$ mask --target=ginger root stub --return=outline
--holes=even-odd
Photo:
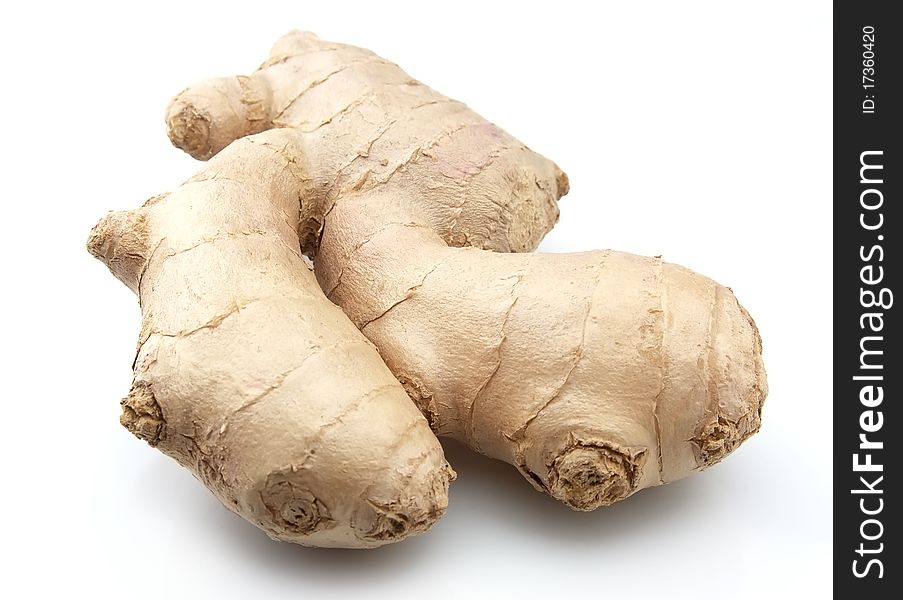
[[[142,208],[109,214],[92,230],[88,249],[108,265],[112,272],[138,294],[143,316],[131,392],[123,402],[122,422],[129,430],[187,467],[229,508],[277,539],[313,546],[372,548],[426,530],[445,512],[451,471],[433,433],[372,346],[322,292],[301,255],[297,235],[299,219],[298,184],[304,172],[283,153],[284,143],[260,138],[237,141],[174,193],[150,199]]]
[[[475,450],[513,464],[534,485],[576,509],[589,510],[620,500],[643,488],[673,481],[717,462],[757,430],[767,389],[757,328],[729,289],[686,269],[660,260],[611,251],[553,255],[530,253],[558,219],[557,200],[568,191],[568,179],[558,167],[467,108],[412,79],[397,66],[365,50],[320,40],[312,34],[295,32],[278,41],[269,59],[253,75],[205,81],[178,94],[166,114],[172,142],[205,160],[242,135],[248,143],[267,143],[281,150],[272,160],[293,164],[300,206],[298,238],[305,253],[315,257],[315,273],[322,289],[368,337],[437,433],[459,439]],[[261,181],[258,193],[270,193]]]

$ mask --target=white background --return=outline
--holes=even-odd
[[[831,283],[832,15],[828,2],[687,3],[323,2],[149,4],[146,8],[42,5],[5,9],[0,25],[3,203],[0,296],[3,413],[0,437],[3,571],[0,596],[15,597],[86,591],[97,597],[429,597],[760,597],[826,597],[831,582]],[[139,318],[136,298],[83,249],[89,229],[108,209],[126,209],[181,183],[198,165],[168,144],[162,114],[170,96],[197,79],[249,71],[264,59],[273,40],[292,28],[309,29],[328,39],[362,45],[402,65],[411,75],[466,103],[566,169],[573,191],[561,202],[561,221],[542,246],[547,252],[612,247],[684,264],[732,287],[762,329],[770,388],[762,431],[722,464],[682,482],[640,493],[628,501],[591,514],[573,513],[530,488],[512,468],[448,444],[448,457],[458,471],[447,515],[429,534],[372,552],[310,550],[274,542],[226,510],[188,473],[120,428],[118,400],[127,392]]]

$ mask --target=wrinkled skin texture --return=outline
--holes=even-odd
[[[760,428],[761,409],[767,389],[757,328],[730,290],[696,273],[660,260],[611,251],[564,254],[529,254],[558,219],[557,200],[567,192],[568,180],[558,167],[460,104],[411,79],[398,67],[363,49],[319,40],[313,34],[296,32],[281,38],[262,67],[252,75],[204,81],[179,94],[166,116],[173,144],[204,160],[240,137],[280,147],[283,160],[299,165],[300,239],[304,252],[315,257],[315,272],[322,289],[372,342],[438,434],[457,438],[479,452],[514,464],[535,487],[582,511],[606,505],[644,488],[673,481],[717,462]],[[261,168],[246,160],[246,171]]]
[[[92,231],[88,249],[139,296],[143,324],[134,366],[134,384],[123,404],[122,425],[191,470],[230,509],[258,526],[273,538],[312,546],[372,548],[428,529],[446,510],[448,485],[453,474],[433,433],[372,346],[337,307],[327,301],[299,251],[299,209],[297,183],[303,176],[302,165],[287,162],[281,148],[261,139],[244,139],[232,145],[175,192],[152,199],[139,209],[108,214]]]

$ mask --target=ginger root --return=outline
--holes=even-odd
[[[205,81],[177,95],[166,115],[172,142],[202,160],[235,139],[272,128],[248,139],[277,134],[286,154],[305,167],[298,183],[304,252],[315,257],[315,272],[324,291],[380,350],[381,355],[438,434],[450,436],[487,455],[514,464],[531,483],[575,509],[589,510],[620,500],[641,489],[673,481],[714,464],[758,430],[767,389],[758,330],[730,290],[698,274],[660,260],[611,251],[570,254],[507,254],[533,250],[558,218],[557,200],[568,191],[568,179],[561,170],[464,106],[414,80],[395,65],[363,49],[324,41],[309,33],[294,32],[282,38],[259,70],[250,76]]]
[[[236,141],[175,192],[154,198],[133,211],[110,213],[94,227],[88,249],[139,296],[143,324],[134,366],[134,383],[123,403],[121,424],[189,469],[230,509],[261,528],[273,538],[313,546],[370,548],[428,529],[446,510],[448,485],[453,474],[433,433],[374,349],[338,308],[326,300],[299,251],[297,182],[305,177],[303,165],[284,154],[282,142],[263,138]]]

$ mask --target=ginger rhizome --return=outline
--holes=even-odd
[[[306,176],[301,164],[288,159],[279,140],[249,139],[237,141],[173,193],[154,198],[138,209],[108,214],[92,231],[88,248],[140,297],[142,323],[131,391],[122,403],[122,424],[188,468],[229,508],[276,538],[312,546],[375,547],[427,529],[445,512],[450,471],[436,437],[372,346],[339,309],[324,296],[300,252],[298,184]]]
[[[467,108],[414,80],[397,66],[367,51],[295,31],[278,41],[267,61],[254,74],[203,81],[176,96],[166,115],[171,141],[197,158],[213,160],[179,190],[128,213],[112,213],[96,227],[89,247],[140,296],[144,322],[132,391],[124,403],[123,424],[190,468],[229,506],[276,537],[313,545],[368,547],[426,529],[444,511],[451,472],[426,424],[484,454],[514,464],[530,483],[576,509],[590,510],[698,471],[718,461],[758,430],[767,389],[757,328],[729,289],[689,270],[654,259],[612,251],[559,254],[531,253],[558,219],[557,201],[568,190],[568,179],[558,167]],[[314,258],[315,280],[300,253]],[[380,350],[369,346],[354,326]]]

